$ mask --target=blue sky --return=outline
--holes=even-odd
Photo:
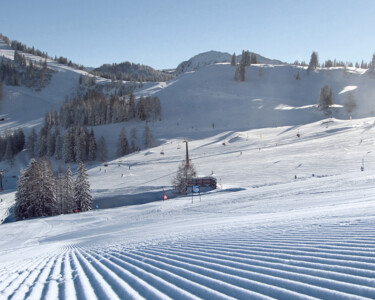
[[[370,61],[375,50],[375,0],[256,0],[199,0],[180,1],[176,0],[139,0],[135,1],[117,0],[98,1],[94,0],[25,0],[11,1],[7,0],[1,3],[0,32],[12,39],[16,39],[29,46],[34,46],[52,56],[64,56],[79,64],[96,67],[102,64],[127,61],[149,65],[155,68],[174,68],[181,62],[199,53],[211,50],[240,53],[243,49],[258,53],[269,58],[273,58],[288,62],[299,60],[309,61],[312,51],[318,51],[320,61],[331,59],[354,62],[363,60]]]

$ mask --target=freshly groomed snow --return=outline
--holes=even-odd
[[[190,155],[199,173],[203,175],[213,171],[221,183],[217,190],[196,196],[173,197],[169,189],[171,179],[184,155],[184,147],[178,147],[178,140],[110,163],[108,167],[101,165],[90,167],[89,174],[98,209],[91,212],[9,223],[0,226],[0,298],[28,299],[166,299],[216,298],[257,299],[269,298],[288,299],[309,298],[338,299],[373,298],[375,294],[375,174],[373,170],[375,163],[371,150],[375,136],[371,129],[375,120],[370,118],[350,121],[327,120],[299,127],[300,137],[295,136],[298,129],[289,127],[233,133],[190,142]],[[138,196],[140,200],[151,199],[156,201],[146,204],[104,209],[107,200],[114,207]],[[162,185],[172,198],[162,202]],[[361,160],[365,157],[365,172],[360,172]],[[165,155],[159,154],[162,147]],[[226,145],[221,144],[225,136]]]

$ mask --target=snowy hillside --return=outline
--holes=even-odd
[[[234,80],[235,68],[226,63],[207,66],[194,72],[182,75],[170,82],[154,85],[139,92],[137,95],[150,94],[156,95],[160,98],[162,106],[163,122],[155,124],[157,133],[165,126],[169,129],[175,128],[167,132],[177,132],[185,136],[189,136],[195,132],[206,132],[215,129],[225,130],[257,128],[307,124],[330,116],[342,119],[347,119],[351,117],[361,117],[372,116],[374,111],[373,98],[375,94],[374,76],[371,72],[360,69],[348,69],[345,73],[343,68],[323,69],[308,72],[306,68],[282,65],[278,66],[264,65],[253,65],[246,68],[246,82],[239,82]],[[320,91],[325,84],[332,88],[335,107],[330,110],[329,114],[316,110]],[[349,94],[351,94],[357,106],[353,112],[349,113],[345,107]],[[297,73],[301,79],[296,80]]]
[[[375,294],[375,198],[374,113],[375,77],[371,71],[351,68],[318,69],[310,72],[298,66],[257,64],[246,68],[246,81],[234,81],[235,68],[226,63],[212,64],[216,59],[223,59],[222,54],[212,52],[207,55],[214,58],[207,66],[208,57],[198,56],[175,80],[159,83],[147,82],[135,92],[136,96],[159,96],[162,109],[162,120],[148,122],[158,146],[116,158],[117,139],[122,128],[137,130],[138,146],[142,146],[142,132],[146,122],[134,120],[128,122],[94,126],[95,136],[105,136],[110,159],[105,163],[97,161],[86,164],[93,196],[93,211],[82,213],[12,222],[11,213],[19,170],[28,165],[28,156],[25,150],[16,156],[14,167],[5,161],[0,162],[0,170],[5,170],[3,177],[4,189],[0,199],[0,299],[271,299],[373,299]],[[79,76],[86,73],[48,60],[48,67],[55,70],[50,83],[40,91],[24,87],[4,85],[4,98],[0,104],[0,132],[21,126],[27,131],[32,127],[40,128],[45,113],[52,108],[58,110],[65,98],[76,91]],[[189,152],[199,176],[213,175],[218,180],[218,189],[195,196],[178,196],[173,194],[171,182],[181,161],[185,158],[185,139],[189,139]],[[320,90],[325,84],[332,88],[334,106],[325,112],[316,109]],[[0,54],[12,60],[14,53],[5,43],[0,43]],[[357,104],[351,113],[345,105],[350,98]],[[51,160],[55,171],[62,161]],[[164,190],[170,199],[161,201]]]
[[[208,65],[216,64],[217,63],[230,62],[232,54],[215,51],[209,51],[197,55],[191,58],[187,61],[181,62],[177,67],[175,72],[177,76],[181,74],[197,70]],[[271,64],[275,65],[277,64],[281,64],[282,62],[278,60],[274,60],[266,58],[256,53],[257,62],[263,64]],[[241,61],[241,55],[237,55],[237,61]]]
[[[48,68],[56,71],[53,75],[51,81],[46,87],[39,91],[22,86],[15,86],[3,85],[3,98],[0,109],[0,117],[6,120],[0,124],[2,133],[7,129],[18,127],[26,128],[32,126],[37,126],[42,122],[45,113],[52,109],[58,110],[66,97],[74,94],[77,88],[80,74],[87,74],[86,72],[75,69],[65,65],[59,64],[51,60],[47,60]],[[0,40],[0,57],[4,57],[13,61],[14,54],[14,50],[9,47],[4,41]],[[21,53],[27,58],[35,62],[41,60],[41,57],[25,53]]]
[[[148,204],[108,209],[98,209],[91,212],[4,224],[0,226],[0,298],[31,299],[143,299],[182,299],[212,298],[261,299],[265,298],[294,299],[306,298],[335,299],[372,298],[375,293],[375,234],[373,225],[375,221],[374,180],[375,159],[371,152],[375,138],[373,118],[349,121],[326,120],[301,127],[285,127],[221,134],[214,137],[192,141],[190,145],[192,160],[200,174],[210,174],[212,169],[220,184],[218,190],[193,197],[187,196],[161,201],[163,185],[169,193],[170,180],[184,154],[183,147],[179,149],[177,140],[164,145],[164,155],[159,154],[161,147],[110,162],[108,167],[92,166],[89,173],[95,199],[100,207],[134,198],[154,197],[157,201]],[[361,159],[365,158],[365,171],[360,173]],[[299,128],[300,137],[295,136]],[[223,138],[228,142],[222,146]]]

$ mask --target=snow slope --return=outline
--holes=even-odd
[[[48,68],[54,70],[51,81],[47,86],[40,91],[36,91],[32,89],[22,86],[13,86],[3,85],[3,99],[0,103],[0,117],[5,118],[5,122],[1,122],[0,127],[1,133],[8,129],[18,127],[27,128],[36,126],[40,126],[44,118],[45,113],[52,109],[59,110],[64,100],[68,97],[72,96],[77,89],[79,76],[81,74],[87,74],[87,72],[75,69],[65,65],[59,64],[51,60],[47,60]],[[3,40],[0,40],[0,57],[4,56],[6,58],[13,60],[14,54],[14,50],[9,47]],[[39,62],[42,58],[26,53],[20,52],[28,59]]]
[[[191,58],[187,61],[180,63],[177,67],[175,71],[176,75],[180,75],[184,73],[195,71],[205,66],[214,64],[219,63],[230,62],[231,60],[232,54],[216,51],[210,51],[201,53]],[[273,64],[275,65],[283,63],[278,60],[269,59],[262,56],[256,53],[257,62],[263,64]],[[242,54],[236,57],[237,61],[241,60]]]
[[[195,132],[207,132],[213,129],[226,130],[273,127],[289,125],[300,125],[318,121],[331,116],[337,118],[344,119],[373,116],[375,111],[373,101],[375,93],[374,76],[371,72],[360,69],[349,69],[345,72],[343,68],[323,69],[308,72],[305,68],[293,66],[253,65],[246,68],[246,82],[238,82],[234,80],[235,68],[226,63],[207,66],[191,73],[181,75],[176,79],[167,83],[156,84],[139,91],[138,95],[152,94],[159,96],[162,106],[163,122],[156,124],[155,131],[165,134],[176,132],[185,136],[189,136]],[[316,109],[321,88],[327,84],[333,89],[333,102],[336,107],[331,109],[329,115]],[[358,107],[350,114],[345,107],[350,92]],[[294,78],[299,72],[300,80]],[[167,132],[163,133],[163,128],[168,128]]]
[[[126,198],[128,194],[149,191],[158,200],[147,204],[107,209],[98,209],[91,212],[4,224],[0,226],[0,298],[29,299],[113,299],[218,298],[255,299],[268,298],[289,299],[310,298],[339,299],[372,298],[375,293],[375,200],[374,175],[375,159],[371,151],[375,137],[374,118],[346,121],[330,119],[303,126],[256,129],[244,132],[229,132],[225,135],[226,145],[222,145],[223,135],[195,140],[189,144],[191,159],[202,176],[213,171],[220,183],[219,189],[193,198],[189,196],[160,201],[162,194],[161,186],[165,186],[170,197],[169,184],[184,154],[183,147],[178,150],[178,141],[111,162],[108,167],[94,166],[90,169],[89,174],[96,202],[104,206],[107,200]],[[362,158],[365,158],[365,172],[359,172]],[[163,147],[165,154],[157,152]],[[299,129],[300,137],[295,136]]]
[[[207,66],[165,83],[147,83],[136,95],[157,95],[162,103],[163,121],[148,123],[159,146],[116,159],[113,154],[121,127],[136,128],[140,137],[145,123],[133,122],[94,127],[96,136],[106,136],[111,158],[106,166],[98,162],[86,165],[94,199],[94,210],[90,212],[6,223],[0,225],[0,299],[195,299],[199,298],[276,299],[346,299],[375,298],[375,188],[375,162],[373,147],[375,139],[373,110],[374,80],[373,73],[359,69],[325,69],[309,72],[300,67],[255,65],[246,68],[246,82],[234,82],[234,68],[227,63]],[[5,98],[1,112],[5,119],[0,128],[2,133],[6,128],[40,126],[45,111],[57,107],[76,86],[80,71],[49,62],[57,70],[49,86],[39,92],[21,87],[4,86]],[[219,189],[193,197],[172,195],[171,181],[185,154],[183,141],[189,137],[190,157],[200,175],[214,175],[218,180]],[[1,169],[5,169],[5,190],[1,195],[0,218],[4,219],[14,201],[14,192],[19,168],[27,164],[27,156],[24,151],[17,156],[15,166],[11,167],[5,162],[0,163]],[[316,110],[316,104],[320,89],[325,83],[333,87],[335,106],[329,116]],[[358,104],[355,112],[349,114],[343,107],[350,91]],[[0,45],[1,52],[12,56],[9,49]],[[163,187],[170,199],[162,202]],[[294,78],[299,71],[300,81]]]

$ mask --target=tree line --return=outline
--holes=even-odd
[[[28,59],[17,51],[14,51],[14,61],[5,58],[4,55],[1,59],[0,70],[0,81],[4,81],[7,85],[16,86],[24,85],[30,88],[31,87],[38,89],[44,88],[51,78],[53,71],[47,67],[47,62],[45,61],[33,62],[32,60]]]
[[[11,47],[12,49],[16,51],[20,51],[44,58],[53,60],[61,64],[63,64],[82,70],[86,70],[86,68],[82,65],[81,65],[74,63],[66,58],[61,56],[59,57],[56,56],[54,57],[49,56],[47,52],[44,52],[40,50],[33,47],[29,47],[26,45],[16,40],[11,40],[6,36],[0,33],[0,39],[1,39]]]
[[[107,160],[107,146],[105,138],[102,135],[97,142],[94,131],[91,127],[90,133],[86,127],[78,125],[69,127],[62,134],[59,126],[57,124],[49,125],[45,125],[51,123],[45,123],[38,133],[33,128],[26,138],[25,148],[31,158],[38,158],[49,157],[58,160],[62,160],[66,163],[71,163],[83,161],[103,161]],[[117,150],[116,152],[118,156],[123,156],[133,152],[139,151],[137,132],[135,128],[130,129],[130,140],[127,136],[126,129],[122,128],[118,138]],[[149,148],[154,146],[154,140],[150,129],[146,121],[143,136],[143,147]],[[1,139],[0,141],[0,151],[1,149]],[[8,159],[7,155],[3,156]]]
[[[23,129],[17,129],[13,130],[7,130],[4,136],[0,136],[0,160],[6,160],[13,164],[14,158],[15,155],[24,149],[25,141],[25,136],[22,130]]]
[[[134,95],[132,94],[128,97],[115,95],[111,95],[108,100],[103,93],[91,90],[83,97],[77,96],[68,101],[64,102],[57,117],[62,127],[67,128],[72,125],[89,126],[93,126],[100,125],[123,122],[133,120],[140,120],[145,121],[154,120],[161,120],[161,105],[158,97],[141,97],[137,102]]]
[[[236,63],[236,57],[235,52],[232,56],[231,63],[232,66],[236,66],[235,76],[235,80],[238,81],[245,81],[245,71],[246,66],[250,66],[252,64],[257,64],[257,59],[256,54],[248,51],[243,50],[242,53],[241,59],[239,64]]]
[[[98,68],[93,71],[92,73],[101,77],[113,80],[129,81],[146,82],[144,81],[158,82],[162,82],[170,80],[174,78],[174,76],[154,69],[151,67],[144,65],[127,62],[124,62],[119,64],[114,63],[112,64],[105,64]]]
[[[72,172],[68,164],[65,173],[60,169],[55,177],[53,174],[50,161],[45,158],[40,160],[31,159],[30,163],[26,170],[21,170],[21,174],[17,183],[16,202],[14,209],[14,213],[17,220],[19,220],[36,217],[49,216],[79,212],[88,211],[92,209],[92,199],[87,172],[83,163],[79,164],[75,181],[74,181]]]

